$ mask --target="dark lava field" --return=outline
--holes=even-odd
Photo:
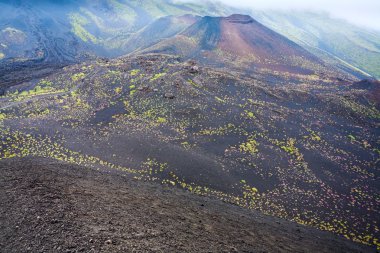
[[[131,56],[108,60],[100,59],[66,67],[51,75],[11,87],[0,99],[0,159],[31,157],[47,158],[73,165],[120,173],[131,179],[156,182],[171,188],[181,188],[192,193],[212,198],[330,232],[359,243],[379,246],[380,189],[379,180],[380,145],[379,140],[379,84],[373,81],[358,82],[354,77],[338,78],[328,74],[319,76],[306,73],[287,73],[275,72],[271,74],[255,71],[249,75],[243,71],[208,67],[179,57],[160,54],[148,54],[143,56]]]

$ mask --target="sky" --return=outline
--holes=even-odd
[[[345,19],[350,22],[355,24],[375,29],[380,30],[380,0],[218,0],[226,4],[237,7],[246,7],[258,9],[275,9],[290,10],[294,9],[301,10],[325,11],[331,14],[331,16]]]

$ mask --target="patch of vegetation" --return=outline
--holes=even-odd
[[[116,87],[115,90],[116,95],[117,94],[121,94],[122,90],[122,87]]]
[[[167,119],[163,117],[158,117],[156,121],[157,123],[162,124],[167,122]]]
[[[154,75],[150,80],[152,82],[166,75],[166,73],[158,73]]]
[[[71,14],[69,18],[70,18],[72,28],[71,31],[84,42],[88,42],[89,41],[95,44],[96,44],[99,42],[97,38],[85,29],[84,26],[89,24],[90,22],[84,17],[77,13],[73,13],[75,14]]]
[[[41,157],[47,157],[61,161],[79,165],[86,165],[92,168],[99,169],[99,166],[104,166],[133,174],[146,173],[145,169],[141,171],[131,169],[116,165],[93,156],[81,154],[80,152],[73,151],[52,140],[50,137],[36,136],[18,131],[14,131],[9,129],[0,129],[0,135],[4,138],[0,142],[0,160],[9,158],[34,156]]]
[[[285,142],[287,143],[282,143],[285,145],[281,145],[280,148],[286,152],[292,155],[297,155],[295,154],[299,153],[298,148],[295,147],[296,140],[292,138],[290,138]]]
[[[53,85],[52,81],[47,80],[43,79],[38,83],[40,86],[47,86],[51,87]]]
[[[133,76],[137,75],[140,71],[140,69],[134,69],[130,71],[130,75]]]
[[[242,116],[249,119],[256,119],[256,117],[254,113],[250,111],[246,110],[245,110],[243,114],[242,112]]]
[[[258,144],[256,140],[255,141],[255,136],[250,136],[247,141],[248,142],[243,143],[239,145],[239,150],[242,152],[252,154],[252,155],[258,152]]]
[[[42,86],[38,85],[33,89],[29,90],[25,90],[21,92],[18,92],[18,90],[14,91],[16,92],[10,95],[13,99],[15,101],[20,101],[26,98],[43,95],[49,95],[64,92],[64,90],[57,90],[50,86],[40,87]]]
[[[201,86],[193,81],[192,79],[188,79],[188,82],[193,86],[197,88],[201,88]]]
[[[187,150],[191,149],[192,145],[187,141],[183,142],[182,141],[181,146],[185,149]]]
[[[161,163],[156,160],[156,159],[147,157],[147,160],[142,163],[142,169],[146,171],[150,175],[158,174],[163,172],[168,169],[168,164],[166,163]]]
[[[211,136],[212,135],[216,135],[220,136],[228,134],[230,132],[235,131],[236,127],[234,124],[230,123],[227,124],[227,125],[216,128],[211,128],[202,130],[197,134],[202,135],[207,135]]]
[[[350,135],[347,136],[348,138],[351,142],[355,142],[356,140],[355,136],[354,136],[350,134]]]
[[[217,96],[215,96],[215,100],[221,103],[225,103],[226,101],[223,99]]]
[[[258,189],[255,187],[249,186],[246,182],[246,180],[241,180],[240,183],[242,188],[243,194],[243,199],[247,202],[247,206],[251,208],[255,208],[256,206],[257,201],[260,199],[260,195]]]
[[[303,156],[295,145],[296,143],[296,139],[292,138],[288,138],[286,141],[272,140],[271,140],[273,144],[277,145],[279,147],[284,151],[290,155],[294,156],[295,157],[298,164],[299,165],[300,165],[305,169],[307,169],[307,165],[308,164],[304,163]]]
[[[82,73],[77,73],[73,75],[72,75],[71,79],[73,82],[77,82],[77,81],[81,80],[86,76],[85,73],[81,72]]]
[[[6,120],[6,114],[2,113],[0,113],[0,121],[4,120],[5,118]]]
[[[321,138],[315,131],[309,130],[310,131],[310,135],[308,136],[306,135],[302,137],[305,139],[309,139],[309,138],[314,141],[317,141],[318,142],[322,140]]]

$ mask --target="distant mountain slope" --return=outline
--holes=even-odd
[[[111,57],[120,56],[133,51],[143,49],[183,31],[188,26],[197,20],[186,19],[184,15],[203,16],[227,16],[233,13],[246,13],[250,10],[237,10],[219,3],[211,1],[204,1],[196,3],[191,3],[166,0],[100,0],[92,1],[88,0],[68,1],[40,0],[31,1],[23,0],[0,0],[0,82],[3,86],[13,82],[13,77],[2,78],[12,70],[35,67],[44,69],[59,66],[89,58],[99,57]],[[342,21],[336,20],[323,15],[303,12],[279,12],[269,11],[261,12],[255,11],[254,16],[259,22],[290,39],[331,64],[349,72],[356,68],[375,76],[380,77],[379,34],[352,26]],[[186,43],[186,45],[177,45],[184,50],[192,51],[192,43],[179,36],[175,43]],[[235,53],[232,48],[223,52]],[[14,73],[10,76],[25,76]],[[172,16],[183,16],[178,19]],[[224,38],[234,40],[235,38]]]
[[[147,0],[141,1],[103,0],[89,1],[91,0],[67,1],[42,0],[30,2],[25,0],[7,1],[2,0],[0,4],[0,59],[12,59],[22,60],[33,59],[56,62],[61,61],[72,61],[84,54],[95,54],[101,56],[115,56],[123,54],[127,51],[120,50],[120,45],[124,45],[128,40],[136,32],[162,16],[191,14],[204,15],[225,15],[231,12],[227,7],[210,2],[205,2],[201,4],[174,3],[168,0]],[[125,46],[124,50],[130,49]]]
[[[228,17],[212,17],[206,16],[175,37],[164,40],[157,44],[142,51],[144,53],[165,53],[178,54],[187,58],[193,58],[204,62],[223,66],[232,64],[237,67],[248,68],[252,67],[274,71],[312,75],[310,74],[323,73],[328,71],[323,62],[318,58],[287,38],[273,31],[251,18],[250,16],[234,14]]]
[[[52,0],[0,0],[0,95],[8,87],[54,72],[58,68],[73,63],[98,57],[117,57],[133,51],[141,47],[145,47],[157,42],[162,39],[180,32],[192,22],[190,16],[163,18],[169,15],[226,15],[232,13],[231,9],[219,4],[207,1],[200,4],[176,2],[169,0],[146,0],[142,1],[132,0],[77,0],[58,1]]]
[[[167,16],[160,18],[138,31],[127,39],[119,42],[120,44],[120,49],[126,52],[131,52],[138,49],[142,49],[153,45],[159,42],[160,40],[172,37],[176,35],[184,30],[202,18],[199,16],[195,16],[187,14],[189,15],[177,16]],[[117,43],[117,37],[113,40]]]
[[[331,17],[327,14],[320,13],[304,12],[258,11],[254,11],[253,15],[257,20],[270,28],[303,46],[318,56],[331,61],[331,59],[337,57],[337,63],[347,62],[343,65],[352,65],[380,79],[380,32],[373,31],[350,24],[343,20],[336,19]]]

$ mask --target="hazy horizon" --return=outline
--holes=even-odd
[[[260,10],[270,9],[277,10],[297,10],[301,11],[326,12],[335,18],[345,19],[351,23],[380,31],[380,1],[376,0],[364,0],[360,1],[354,0],[337,0],[333,1],[325,0],[312,0],[308,1],[300,0],[218,0],[221,2],[232,7],[253,9]],[[173,0],[180,2],[205,2],[205,0]]]

